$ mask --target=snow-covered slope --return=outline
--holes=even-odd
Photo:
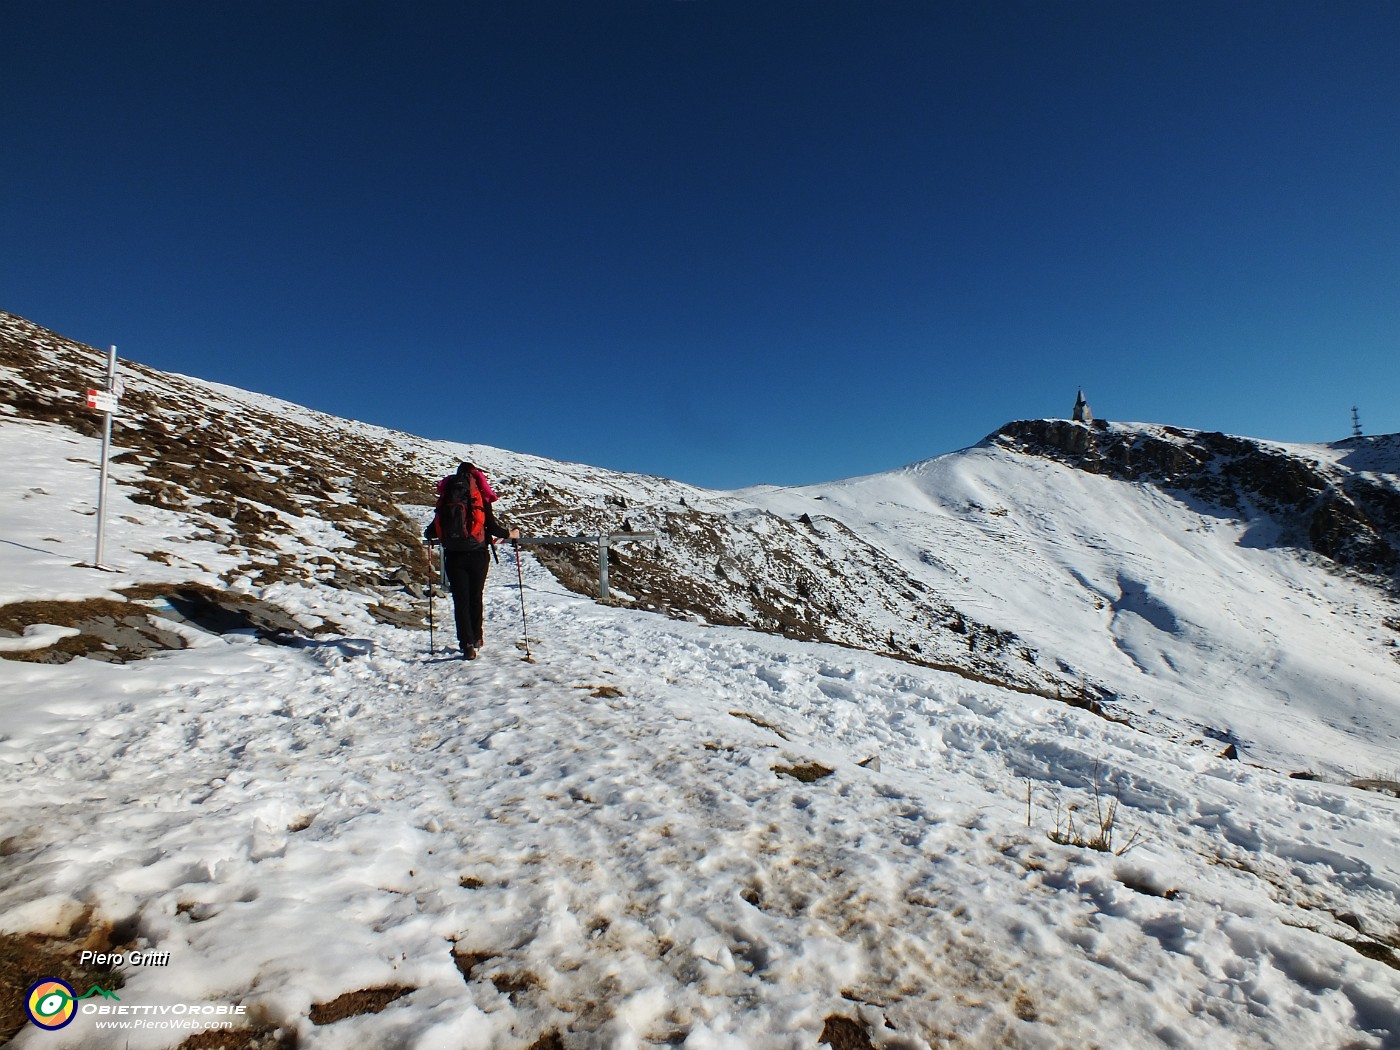
[[[1400,1034],[1400,800],[1347,782],[1394,780],[1395,667],[1379,619],[1391,616],[1383,513],[1350,545],[1298,521],[1228,472],[1207,497],[1174,474],[1123,476],[1114,449],[1149,439],[1198,449],[1199,436],[1146,427],[1103,428],[1093,449],[1041,445],[1020,425],[970,451],[889,474],[806,489],[717,493],[487,448],[429,442],[130,365],[107,541],[111,574],[81,565],[91,558],[97,440],[78,399],[101,355],[0,314],[0,650],[0,872],[0,1036],[23,1048],[275,1047],[500,1050],[660,1047],[1167,1047],[1397,1047]],[[510,556],[492,573],[486,656],[467,665],[430,653],[415,534],[432,479],[465,454],[488,467],[511,514],[535,532],[664,527],[661,543],[621,549],[612,580],[629,598],[607,606],[585,595],[590,555],[523,560],[521,590]],[[118,1001],[92,996],[61,1032],[24,1024],[24,991],[42,976],[111,987],[110,967],[81,963],[81,950],[143,953],[118,969]],[[1278,450],[1338,482],[1393,485],[1388,445]],[[187,1026],[233,1017],[226,1044]],[[534,663],[514,645],[527,606]],[[1258,764],[1220,758],[1210,730]],[[1118,723],[1054,698],[1101,705]],[[1326,779],[1289,779],[1307,765]]]
[[[659,478],[622,474],[474,445],[435,442],[339,419],[259,395],[126,364],[127,391],[117,435],[119,492],[142,507],[115,520],[117,557],[152,559],[193,580],[212,561],[190,562],[191,547],[120,540],[120,529],[173,511],[174,533],[224,552],[210,585],[330,584],[353,590],[386,622],[423,626],[423,585],[430,572],[418,535],[433,481],[463,456],[485,465],[503,493],[502,515],[538,535],[655,530],[660,540],[612,547],[611,584],[624,603],[678,617],[846,645],[1083,705],[1218,752],[1231,743],[1244,759],[1288,771],[1359,777],[1388,764],[1400,721],[1400,613],[1395,602],[1400,533],[1400,438],[1374,438],[1328,446],[1291,446],[1144,425],[1034,421],[1012,424],[974,448],[891,473],[804,489],[715,493]],[[92,435],[97,422],[78,397],[101,367],[101,354],[0,313],[0,364],[13,383],[3,411]],[[537,554],[564,585],[583,594],[596,589],[596,547],[540,547]],[[46,512],[55,504],[30,494],[31,510]]]
[[[225,583],[328,583],[375,596],[374,609],[392,623],[422,623],[422,586],[430,571],[418,536],[434,481],[465,456],[487,468],[503,495],[501,514],[538,535],[657,530],[660,542],[614,547],[613,588],[638,607],[713,623],[752,626],[798,638],[832,641],[944,666],[1036,693],[1076,692],[1077,686],[1020,646],[1009,632],[994,631],[952,608],[880,551],[830,517],[806,523],[773,514],[731,494],[709,492],[660,478],[628,475],[473,445],[429,441],[326,416],[287,403],[128,363],[115,462],[130,501],[176,515],[233,559],[220,576]],[[97,418],[82,406],[81,393],[101,367],[102,355],[10,315],[0,314],[0,364],[12,385],[2,408],[19,419],[46,422],[93,437]],[[540,555],[564,584],[580,591],[596,588],[596,547],[544,549]],[[129,542],[124,548],[152,561],[180,560],[181,552]],[[134,526],[153,516],[133,511],[119,520]]]
[[[1094,470],[1029,438],[1073,428],[1087,441],[1191,448],[1199,436],[1165,427],[1119,424],[1095,429],[1049,422],[1017,425],[974,448],[887,474],[798,490],[764,490],[747,495],[780,514],[831,514],[923,579],[934,592],[987,623],[1015,631],[1031,645],[1117,694],[1125,708],[1193,735],[1237,744],[1249,759],[1296,771],[1313,766],[1361,769],[1393,764],[1400,723],[1400,626],[1391,578],[1359,571],[1314,551],[1290,531],[1291,516],[1259,495],[1245,508],[1248,484],[1221,481],[1218,464],[1193,462],[1193,470],[1168,477],[1144,471],[1135,481]],[[1283,446],[1230,440],[1265,457],[1312,465],[1312,473],[1357,474],[1393,495],[1400,480],[1400,441],[1382,438],[1336,446]]]
[[[531,564],[525,578],[537,662],[524,663],[510,644],[517,600],[512,573],[498,573],[490,590],[488,650],[476,665],[432,660],[419,634],[342,613],[348,635],[295,649],[208,637],[196,648],[130,664],[4,664],[8,727],[0,752],[5,877],[0,920],[8,931],[78,931],[56,954],[73,963],[76,943],[116,923],[127,950],[170,952],[167,967],[124,967],[123,1005],[240,1004],[261,1046],[462,1050],[667,1047],[811,1050],[833,1016],[882,1047],[1393,1047],[1399,1034],[1400,881],[1400,801],[1352,789],[1297,781],[1210,757],[1062,705],[860,652],[607,608],[566,592]],[[60,1034],[23,1030],[15,1047],[174,1047],[189,1033],[156,1029],[102,1031],[85,1015]],[[1122,799],[1112,838],[1124,856],[1050,842],[1049,834],[1094,823],[1095,789]],[[96,975],[69,976],[81,995]]]

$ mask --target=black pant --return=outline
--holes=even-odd
[[[489,551],[485,548],[475,551],[445,551],[445,571],[453,599],[456,629],[459,647],[464,652],[468,647],[477,648],[482,644],[484,626],[484,589],[489,569]]]

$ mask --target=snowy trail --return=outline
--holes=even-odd
[[[1400,938],[1400,803],[1221,762],[1060,705],[859,653],[597,607],[530,566],[526,590],[539,662],[526,664],[508,641],[518,591],[495,573],[486,656],[472,665],[428,658],[423,635],[365,623],[359,639],[298,650],[221,642],[128,665],[0,665],[7,695],[25,694],[31,716],[10,726],[0,747],[7,882],[0,913],[6,929],[54,927],[88,904],[115,920],[133,918],[144,942],[173,954],[169,970],[130,970],[122,996],[141,1003],[187,998],[244,1002],[256,1022],[295,1028],[302,1047],[522,1048],[556,1030],[574,1047],[814,1047],[829,1014],[860,1019],[883,1046],[1395,1046],[1400,1035],[1400,972],[1347,947],[1348,915],[1373,934]],[[1092,813],[1094,780],[1121,794],[1120,834],[1139,829],[1146,843],[1122,857],[1048,842],[1056,800]],[[308,1011],[349,991],[393,985],[415,989],[382,1012],[316,1026]],[[60,1033],[22,1032],[16,1047],[119,1046],[78,1023]],[[808,784],[773,771],[811,763],[834,771]],[[132,1049],[176,1045],[171,1033],[128,1032]],[[878,752],[880,771],[857,765]]]

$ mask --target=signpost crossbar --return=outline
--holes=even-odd
[[[656,539],[657,534],[653,532],[625,532],[595,535],[549,536],[523,538],[518,541],[521,546],[560,544],[577,544],[582,543],[597,544],[599,552],[599,598],[606,601],[610,596],[608,582],[608,546],[638,540]]]

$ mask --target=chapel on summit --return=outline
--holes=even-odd
[[[1073,411],[1072,419],[1079,422],[1092,423],[1093,419],[1092,411],[1089,404],[1085,398],[1082,388],[1079,388]]]

